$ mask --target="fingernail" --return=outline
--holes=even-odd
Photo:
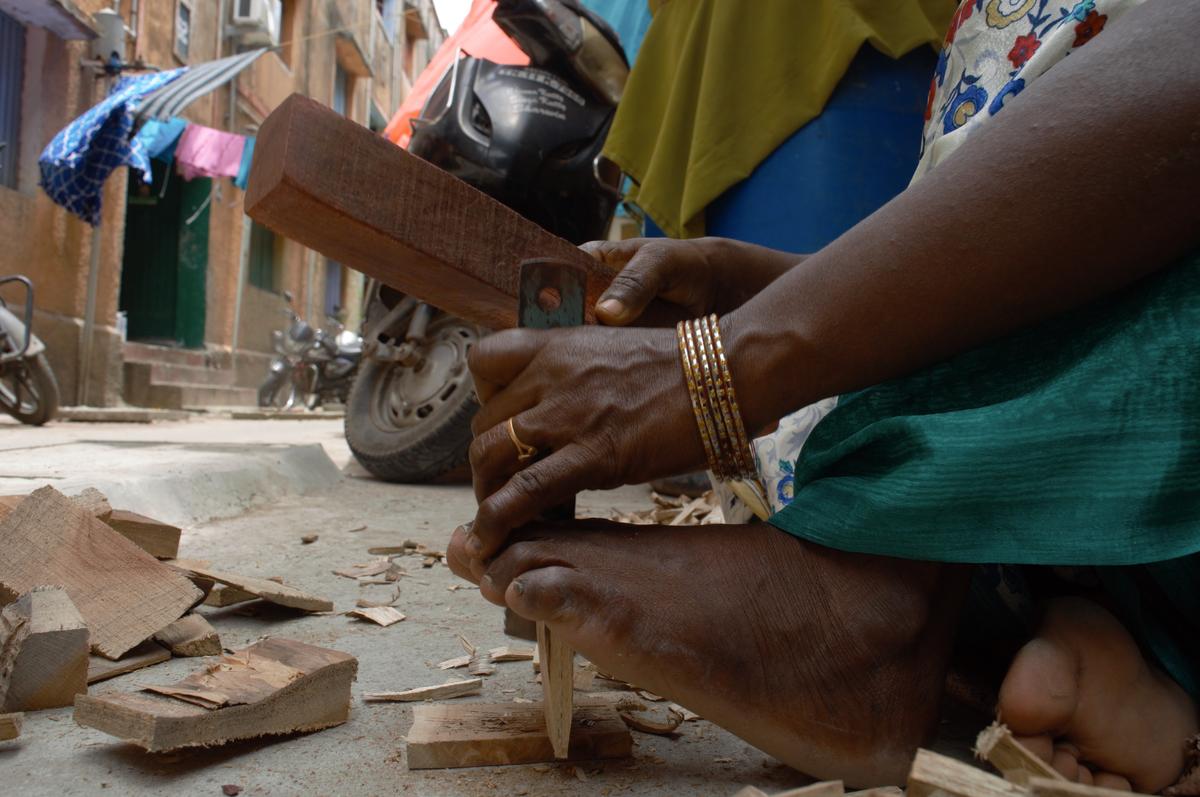
[[[489,587],[494,588],[495,584],[493,578],[489,575],[485,574],[481,580],[481,584],[485,584]]]
[[[623,303],[616,299],[602,299],[598,305],[598,309],[611,316],[618,317],[624,313],[625,307]]]
[[[477,556],[481,554],[483,547],[481,540],[472,534],[467,540],[466,545],[469,551],[473,556]]]
[[[468,531],[465,525],[460,525],[455,529],[454,534],[463,533],[465,534]]]
[[[512,587],[517,594],[522,595],[524,591],[524,586],[522,581],[517,580],[512,582]]]

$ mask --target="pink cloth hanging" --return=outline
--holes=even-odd
[[[199,177],[237,177],[240,168],[245,144],[244,136],[229,133],[190,123],[180,138],[175,157],[179,174],[185,179],[190,180]]]

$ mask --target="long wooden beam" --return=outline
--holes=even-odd
[[[450,313],[493,329],[516,326],[519,265],[525,259],[554,258],[577,264],[587,270],[587,321],[593,322],[591,307],[613,276],[613,271],[570,244],[439,168],[419,158],[309,98],[294,94],[278,107],[263,124],[257,140],[246,199],[246,212],[255,220],[277,232]]]

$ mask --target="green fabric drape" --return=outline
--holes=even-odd
[[[956,4],[955,0],[802,0],[674,0],[650,5],[655,15],[642,46],[605,147],[605,154],[640,184],[632,198],[673,238],[704,235],[703,211],[707,205],[734,184],[748,177],[755,167],[795,131],[818,115],[864,41],[896,59],[922,44],[940,45]]]
[[[1169,560],[1200,552],[1200,253],[1107,299],[914,374],[847,396],[813,431],[796,464],[795,501],[770,519],[775,526],[798,536],[836,549],[932,561],[1025,564],[1130,565]]]

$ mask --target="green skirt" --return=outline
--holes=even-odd
[[[769,520],[782,530],[834,549],[905,558],[958,563],[1095,566],[1141,637],[1165,659],[1169,669],[1195,691],[1200,675],[1163,649],[1180,637],[1137,620],[1141,614],[1167,615],[1200,621],[1200,549],[1200,252],[1116,295],[911,375],[849,395],[813,430],[795,466],[795,500]],[[1194,665],[1194,651],[1181,652]]]

